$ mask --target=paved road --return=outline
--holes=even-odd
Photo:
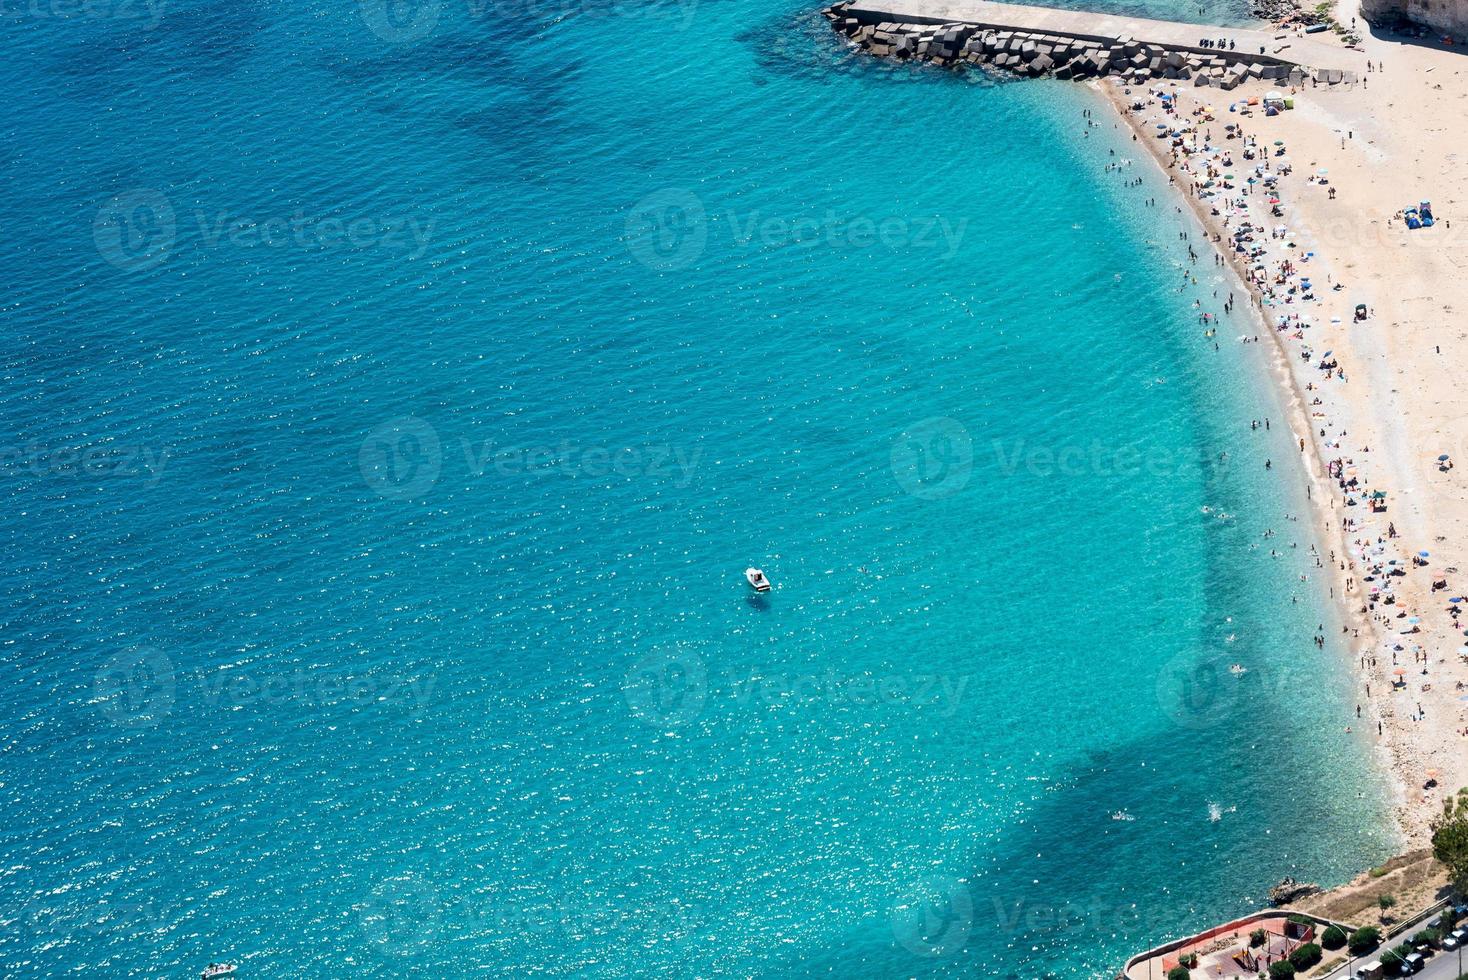
[[[1415,980],[1456,980],[1468,972],[1468,951],[1464,951],[1462,960],[1463,970],[1459,970],[1459,951],[1439,951],[1427,964],[1422,973],[1415,975]],[[1348,969],[1344,966],[1326,976],[1321,980],[1342,980],[1349,976]],[[1363,962],[1370,962],[1374,956],[1362,961],[1357,961],[1358,966]],[[1387,946],[1377,952],[1385,952]]]
[[[1422,973],[1417,975],[1418,980],[1456,980],[1468,972],[1468,951],[1440,951],[1432,959]]]

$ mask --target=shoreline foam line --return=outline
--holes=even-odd
[[[1262,291],[1249,279],[1237,253],[1222,248],[1211,236],[1218,233],[1226,242],[1228,231],[1206,211],[1201,201],[1177,184],[1158,143],[1146,129],[1147,121],[1128,109],[1126,92],[1116,85],[1092,82],[1127,130],[1131,131],[1168,183],[1169,196],[1186,207],[1196,226],[1205,230],[1207,247],[1222,257],[1229,277],[1249,299],[1249,317],[1261,333],[1270,336],[1271,370],[1287,414],[1292,437],[1306,439],[1301,468],[1312,491],[1308,496],[1312,514],[1318,519],[1321,541],[1335,546],[1340,556],[1351,555],[1350,533],[1339,524],[1347,508],[1344,495],[1328,476],[1327,455],[1308,413],[1310,395],[1284,339],[1269,321]],[[1395,823],[1403,852],[1425,843],[1426,823],[1409,817],[1408,790],[1398,767],[1390,764],[1402,748],[1394,740],[1394,728],[1386,724],[1374,701],[1368,700],[1363,722],[1383,721],[1382,736],[1372,750],[1398,804]],[[1353,658],[1374,651],[1387,638],[1378,623],[1361,610],[1359,593],[1347,587],[1351,579],[1359,580],[1360,570],[1348,559],[1343,570],[1339,560],[1331,562],[1332,599],[1343,622],[1360,632],[1349,645]]]

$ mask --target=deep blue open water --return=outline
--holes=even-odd
[[[1391,852],[1384,795],[1333,669],[1338,629],[1310,558],[1303,483],[1257,348],[1204,339],[1193,300],[1217,312],[1211,265],[1181,291],[1181,227],[1153,172],[1134,190],[1103,168],[1133,155],[1086,89],[881,66],[845,54],[810,7],[785,0],[380,5],[195,2],[74,7],[39,2],[6,17],[0,415],[0,974],[180,977],[227,957],[247,976],[570,975],[1094,978],[1113,974],[1129,952],[1255,906],[1282,875],[1333,883]],[[753,563],[777,586],[756,600],[741,575]],[[1164,17],[1197,11],[1161,3],[1114,7]]]

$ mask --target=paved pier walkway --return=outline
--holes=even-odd
[[[1021,31],[1105,42],[1127,37],[1174,51],[1194,52],[1231,61],[1282,63],[1316,68],[1364,70],[1364,54],[1348,49],[1333,40],[1270,30],[1241,29],[1134,18],[1081,11],[976,0],[854,0],[847,14],[869,24],[885,21],[925,24],[962,23],[1004,31]],[[1198,44],[1203,39],[1226,39],[1235,43],[1235,50],[1205,49]]]

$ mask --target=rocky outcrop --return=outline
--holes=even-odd
[[[1269,897],[1271,905],[1278,907],[1292,903],[1304,898],[1321,893],[1322,889],[1317,884],[1303,884],[1298,882],[1292,877],[1286,877],[1277,885],[1271,888],[1269,892]]]
[[[1360,9],[1363,17],[1374,25],[1391,28],[1410,25],[1425,29],[1437,34],[1451,36],[1460,41],[1468,34],[1468,0],[1362,0]]]

